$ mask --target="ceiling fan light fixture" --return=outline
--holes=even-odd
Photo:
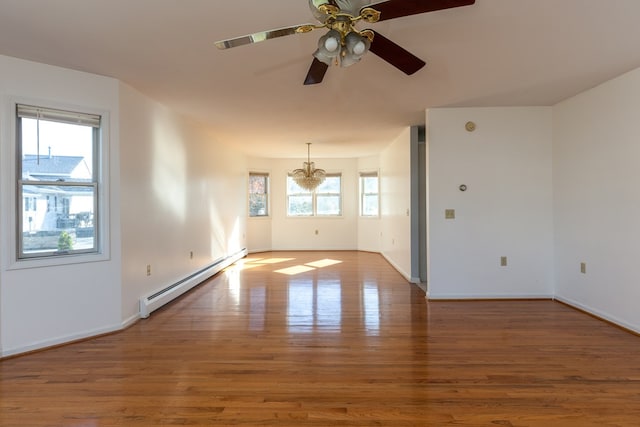
[[[383,1],[363,0],[307,0],[313,16],[318,20],[319,24],[301,24],[288,27],[264,31],[221,41],[215,43],[216,47],[223,50],[231,48],[296,34],[308,33],[316,29],[326,28],[330,31],[318,40],[318,49],[313,53],[314,58],[304,81],[304,85],[314,85],[322,82],[328,67],[333,64],[347,67],[356,63],[369,51],[379,57],[407,75],[412,75],[426,65],[424,61],[390,40],[371,29],[357,30],[359,23],[374,23],[407,16],[472,5],[476,0],[387,0]]]
[[[339,32],[335,30],[330,30],[318,40],[318,48],[313,56],[322,62],[330,66],[341,53],[341,36]]]
[[[357,32],[353,31],[346,35],[341,60],[341,67],[347,67],[359,62],[364,55],[368,52],[371,44],[370,40],[366,37]]]

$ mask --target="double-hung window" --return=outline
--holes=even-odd
[[[22,259],[69,255],[85,253],[97,253],[99,249],[99,181],[101,116],[91,114],[18,104],[16,108],[17,166],[17,258]]]
[[[360,172],[360,215],[366,217],[377,217],[379,214],[379,187],[378,172]]]
[[[269,216],[269,174],[265,173],[249,172],[249,217],[265,217]]]
[[[338,216],[342,215],[342,198],[341,173],[331,173],[326,176],[326,180],[313,191],[309,191],[304,189],[297,184],[291,176],[287,176],[287,216]]]

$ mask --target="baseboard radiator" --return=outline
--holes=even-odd
[[[245,248],[235,254],[219,259],[210,265],[179,281],[149,295],[145,296],[140,299],[140,318],[147,318],[154,311],[183,294],[219,272],[230,265],[247,255],[247,249]]]

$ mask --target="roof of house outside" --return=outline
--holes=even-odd
[[[22,167],[22,171],[23,179],[29,180],[30,179],[40,180],[45,179],[50,181],[55,180],[73,178],[83,180],[87,180],[91,178],[90,171],[86,163],[84,168],[79,167],[85,162],[83,156],[55,156],[27,154],[23,156]]]

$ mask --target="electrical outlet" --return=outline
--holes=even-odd
[[[446,209],[445,212],[445,219],[455,219],[455,209]]]
[[[580,265],[580,271],[582,274],[586,274],[586,264],[585,262],[581,262]]]
[[[194,253],[193,255],[193,251],[190,251],[190,259],[193,259]]]
[[[146,275],[149,276],[151,275],[151,266],[149,263],[146,267]]]
[[[507,258],[506,256],[502,256],[500,259],[500,265],[504,267],[507,266]]]

